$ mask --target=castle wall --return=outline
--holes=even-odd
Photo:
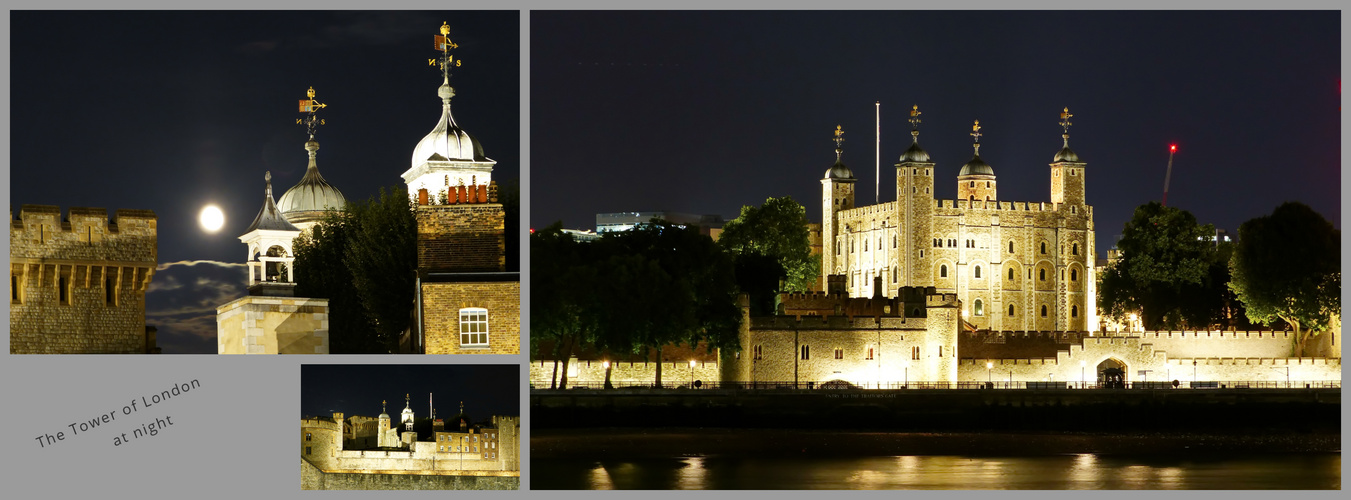
[[[520,281],[462,282],[434,282],[424,281],[421,286],[422,298],[422,318],[427,354],[517,354],[521,353],[520,338]],[[461,308],[483,308],[488,310],[488,347],[461,347],[460,322],[460,312]]]
[[[328,299],[285,297],[246,296],[217,308],[218,337],[218,354],[325,354],[329,353]]]
[[[150,210],[117,210],[110,223],[106,209],[72,207],[64,221],[58,206],[22,205],[18,219],[11,217],[10,240],[11,291],[10,350],[12,354],[43,353],[142,353],[155,351],[145,326],[145,292],[157,267],[157,217]]]
[[[325,472],[302,458],[301,467],[301,482],[302,490],[510,490],[519,489],[519,472],[481,472],[467,471],[463,474],[417,473],[359,473]]]
[[[666,361],[662,363],[663,384],[688,385],[693,379],[706,383],[722,380],[720,365],[718,361],[698,360],[692,369],[687,359],[678,361]],[[616,387],[641,386],[651,386],[656,380],[656,362],[640,361],[612,361],[611,366],[611,383]],[[599,384],[605,381],[605,369],[601,360],[580,360],[573,358],[569,361],[568,372],[569,385],[576,383],[588,383]],[[550,378],[554,376],[554,362],[550,360],[541,360],[530,363],[530,383],[538,388],[547,388],[552,386]],[[560,361],[558,378],[562,377],[562,365]]]

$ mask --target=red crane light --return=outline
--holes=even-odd
[[[1174,144],[1170,146],[1170,152],[1171,152],[1175,153],[1177,149],[1177,146]]]

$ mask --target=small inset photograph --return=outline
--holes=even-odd
[[[301,488],[307,490],[515,490],[520,488],[520,377],[517,365],[328,365],[301,366]]]

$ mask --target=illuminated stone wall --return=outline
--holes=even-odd
[[[110,223],[106,209],[72,207],[63,221],[59,206],[23,205],[17,220],[11,212],[10,253],[11,276],[10,353],[15,354],[39,353],[52,354],[77,353],[144,353],[158,351],[145,330],[145,293],[157,266],[157,217],[151,210],[117,210]]]
[[[520,328],[520,285],[518,281],[482,282],[424,282],[422,283],[423,317],[427,354],[517,354],[521,353]],[[487,347],[461,347],[460,336],[460,312],[461,308],[483,308],[488,310],[488,337],[489,343]]]
[[[494,458],[488,459],[480,452],[456,452],[440,451],[436,441],[417,441],[408,443],[405,450],[349,450],[343,448],[341,427],[337,420],[342,418],[342,413],[335,413],[333,418],[303,418],[300,438],[302,458],[320,470],[328,473],[348,471],[354,472],[393,471],[439,473],[454,473],[459,471],[504,472],[519,474],[519,450],[520,444],[519,417],[494,416],[493,420],[498,427],[497,449],[501,451]]]
[[[328,354],[329,348],[328,299],[257,296],[245,296],[217,308],[218,340],[218,354]]]

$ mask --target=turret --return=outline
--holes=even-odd
[[[838,227],[836,214],[840,211],[854,208],[856,178],[848,167],[843,164],[842,155],[843,130],[838,124],[833,139],[836,144],[836,161],[825,173],[822,183],[823,202],[822,221],[822,265],[821,270],[824,282],[826,277],[834,273],[837,266],[848,258],[848,248],[841,241],[840,227]]]

